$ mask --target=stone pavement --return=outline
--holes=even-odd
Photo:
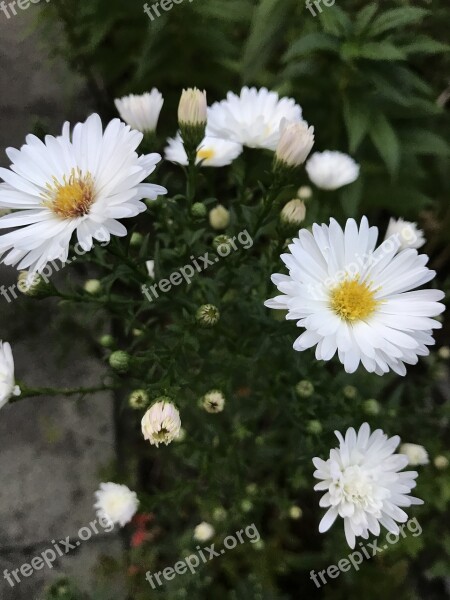
[[[5,600],[39,600],[45,586],[61,574],[72,576],[80,586],[89,589],[92,573],[102,555],[121,556],[121,541],[116,531],[95,536],[55,563],[54,569],[41,569],[12,588],[3,577],[3,571],[16,569],[44,550],[52,547],[51,540],[65,540],[67,536],[76,537],[80,527],[87,526],[94,518],[93,495],[101,479],[101,470],[114,462],[115,447],[112,398],[107,394],[100,394],[89,400],[78,401],[61,397],[28,399],[2,408],[0,417],[0,599]],[[33,31],[32,24],[39,6],[32,4],[28,10],[20,12],[9,20],[0,11],[0,166],[9,164],[3,150],[7,146],[20,146],[38,118],[48,124],[52,133],[59,132],[64,120],[88,114],[82,102],[76,103],[80,83],[59,64],[49,63],[39,38]],[[96,359],[92,358],[75,331],[70,339],[70,351],[62,350],[55,320],[56,313],[51,302],[31,303],[22,298],[10,303],[0,296],[0,339],[11,342],[16,364],[16,376],[31,386],[60,386],[97,385],[104,366]],[[10,285],[17,280],[14,269],[2,267],[0,271],[0,284]],[[101,597],[110,600],[123,600],[115,581],[116,591]]]

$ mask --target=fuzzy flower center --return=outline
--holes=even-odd
[[[86,215],[89,211],[95,199],[94,182],[92,176],[89,172],[84,175],[80,172],[73,169],[69,177],[64,176],[62,183],[55,178],[51,184],[47,184],[44,205],[51,209],[58,217],[65,219],[70,219],[80,217]]]
[[[335,489],[330,490],[332,495],[338,497],[341,502],[349,503],[360,509],[368,510],[376,508],[377,504],[374,497],[374,493],[373,482],[366,472],[358,466],[350,466],[343,471],[339,480],[334,485]]]
[[[202,148],[197,152],[197,156],[198,160],[205,160],[212,159],[214,156],[214,150],[210,148]]]
[[[343,320],[351,322],[365,319],[374,313],[379,303],[375,298],[375,295],[365,281],[361,282],[357,279],[347,279],[331,290],[330,298],[332,310]]]

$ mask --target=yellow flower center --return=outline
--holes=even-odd
[[[361,282],[357,279],[347,279],[331,290],[330,299],[332,309],[341,319],[351,322],[365,319],[371,316],[375,311],[379,303],[375,298],[375,294],[366,282]]]
[[[94,182],[92,177],[89,171],[85,176],[80,172],[73,169],[70,177],[64,176],[62,184],[54,177],[52,184],[47,184],[47,190],[44,195],[45,199],[43,204],[49,208],[59,217],[65,219],[70,219],[83,216],[87,214],[95,199]]]
[[[199,150],[198,149],[197,156],[198,160],[207,160],[213,158],[215,153],[213,149],[209,148],[203,148]]]

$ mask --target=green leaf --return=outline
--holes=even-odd
[[[271,57],[274,50],[280,42],[283,31],[286,28],[289,17],[294,7],[294,0],[263,0],[255,10],[250,34],[244,49],[242,63],[242,77],[245,82],[252,80],[259,71],[264,68]]]
[[[292,44],[283,57],[283,61],[287,62],[293,58],[310,54],[316,51],[337,51],[339,48],[339,44],[337,40],[327,34],[317,32],[319,33],[311,33],[303,36]]]
[[[371,37],[375,37],[393,29],[395,29],[419,22],[430,12],[426,9],[411,7],[404,7],[402,8],[397,8],[385,11],[375,19],[367,34]]]
[[[401,138],[406,150],[418,154],[426,154],[446,156],[450,155],[450,146],[444,138],[426,129],[414,129],[404,133]]]
[[[319,17],[325,32],[338,37],[342,37],[349,33],[351,29],[351,21],[347,14],[338,6],[336,5],[324,9],[320,12]]]
[[[396,47],[389,42],[368,42],[359,48],[358,56],[365,59],[382,61],[383,60],[403,60],[406,58],[406,54],[401,49]]]
[[[375,3],[371,3],[359,11],[357,15],[356,20],[354,27],[354,32],[358,37],[364,32],[374,16],[378,9],[378,5]]]
[[[406,54],[435,54],[444,52],[448,52],[450,49],[450,45],[440,42],[431,38],[427,36],[417,36],[411,43],[401,46],[401,50]]]
[[[359,97],[357,98],[346,98],[343,102],[343,111],[345,123],[347,129],[349,140],[349,147],[351,152],[354,153],[361,143],[368,131],[370,119],[370,108],[364,98]]]
[[[374,144],[392,176],[398,171],[398,169],[400,158],[400,144],[396,133],[384,114],[378,113],[373,117],[370,132],[370,136]]]

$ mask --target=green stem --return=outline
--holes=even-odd
[[[86,388],[81,387],[77,388],[28,388],[19,384],[21,388],[21,395],[16,397],[11,398],[10,403],[17,402],[26,398],[45,396],[55,396],[62,395],[67,396],[91,394],[104,391],[117,389],[117,386],[109,386],[105,385]]]

